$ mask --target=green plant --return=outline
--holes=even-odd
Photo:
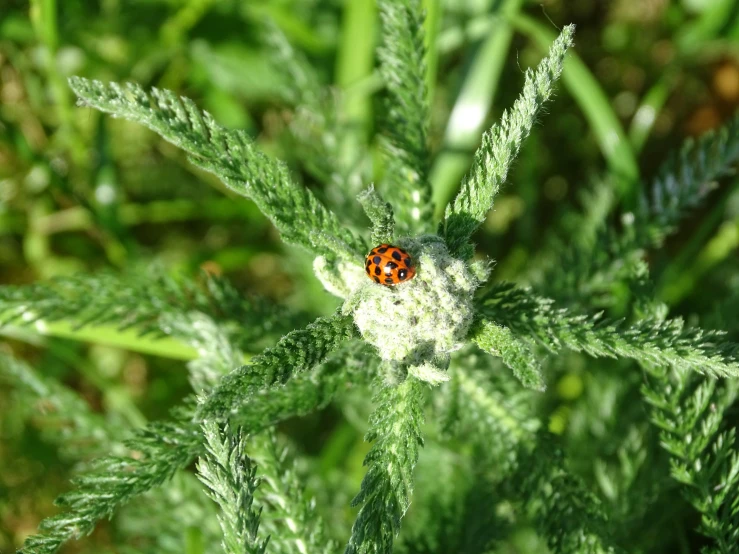
[[[666,317],[667,308],[656,301],[642,253],[672,231],[685,210],[701,202],[706,182],[725,172],[739,155],[736,123],[687,147],[677,162],[669,162],[640,209],[621,230],[602,226],[561,248],[569,263],[544,266],[541,289],[490,281],[491,263],[474,258],[473,235],[485,219],[523,143],[555,88],[575,27],[565,27],[536,69],[526,71],[522,95],[484,137],[459,191],[439,222],[432,218],[424,47],[419,2],[380,2],[383,30],[380,58],[387,103],[385,181],[357,198],[370,220],[371,232],[343,222],[315,193],[295,182],[288,167],[260,152],[246,132],[227,129],[188,100],[167,91],[74,78],[69,81],[81,104],[145,125],[187,152],[193,165],[216,175],[232,190],[254,201],[284,238],[314,255],[314,271],[327,290],[343,300],[338,310],[286,334],[285,323],[303,316],[239,297],[222,281],[181,282],[162,277],[137,283],[125,276],[79,277],[33,286],[0,289],[0,312],[5,319],[45,326],[61,320],[79,327],[110,324],[173,338],[191,347],[179,357],[198,356],[188,364],[193,393],[167,420],[138,428],[117,450],[84,468],[71,491],[58,499],[63,511],[43,522],[40,534],[28,538],[21,552],[36,554],[56,552],[64,542],[91,534],[97,523],[182,472],[197,458],[199,475],[218,504],[225,552],[313,552],[334,550],[321,517],[269,431],[279,423],[343,400],[349,386],[373,391],[374,405],[365,439],[373,444],[365,459],[367,471],[352,505],[360,507],[345,548],[348,553],[405,552],[487,552],[523,521],[555,552],[612,551],[627,549],[628,509],[639,491],[635,475],[649,470],[645,459],[626,459],[621,476],[603,472],[600,481],[615,490],[606,504],[576,470],[546,426],[550,413],[536,401],[548,382],[563,372],[555,365],[586,356],[616,359],[611,369],[626,372],[624,359],[633,360],[650,376],[642,389],[688,501],[705,517],[701,528],[718,552],[731,552],[739,531],[736,491],[739,485],[733,431],[718,432],[735,397],[733,386],[714,379],[739,376],[739,347],[716,333]],[[0,374],[36,402],[48,397],[69,414],[70,439],[112,441],[112,432],[62,385],[44,386],[44,379],[14,358],[0,357]],[[412,254],[419,272],[413,280],[394,289],[377,285],[363,274],[367,235],[375,242],[391,240]],[[340,135],[304,60],[283,42],[279,52],[298,87],[294,93],[328,136]],[[401,533],[401,523],[411,504],[415,468],[434,473],[419,462],[427,436],[433,447],[433,465],[448,465],[458,471],[430,480],[417,501],[417,522]],[[629,289],[633,299],[621,319],[608,319],[596,311],[617,287]],[[339,198],[338,207],[351,203],[348,180],[338,177],[324,183],[326,199]],[[315,156],[342,162],[333,142],[305,145]],[[275,344],[258,353],[254,344],[280,334]],[[460,444],[462,462],[449,455]],[[694,398],[679,410],[683,395]],[[659,201],[665,190],[674,202]],[[701,441],[684,439],[697,431]],[[317,162],[310,169],[326,174]]]

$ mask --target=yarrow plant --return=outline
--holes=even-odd
[[[349,181],[337,168],[332,185],[345,192],[338,205],[357,202],[368,216],[369,229],[350,225],[309,189],[298,184],[285,164],[261,153],[247,133],[225,128],[191,102],[168,91],[72,78],[69,82],[81,105],[140,123],[186,151],[192,164],[219,177],[229,189],[255,202],[286,241],[313,254],[316,278],[342,302],[336,312],[283,335],[301,316],[240,297],[225,281],[188,282],[164,277],[120,280],[111,275],[69,278],[29,287],[1,288],[0,312],[7,321],[111,323],[177,339],[195,348],[199,357],[188,365],[194,394],[165,421],[148,424],[83,468],[71,491],[59,497],[60,513],[45,520],[20,551],[26,554],[46,554],[91,533],[99,522],[181,475],[197,459],[197,475],[217,507],[221,534],[204,550],[237,553],[335,552],[341,548],[319,500],[307,500],[306,487],[272,430],[279,422],[316,411],[357,387],[374,397],[366,438],[372,445],[365,458],[366,474],[351,505],[359,508],[344,547],[345,553],[436,552],[490,552],[519,525],[528,525],[552,552],[630,552],[630,505],[648,511],[658,492],[639,497],[638,479],[664,469],[701,517],[700,530],[711,542],[706,551],[733,552],[739,540],[739,466],[734,431],[722,419],[737,395],[733,379],[739,375],[739,348],[721,335],[668,317],[665,307],[643,294],[632,316],[611,321],[589,299],[616,284],[649,291],[649,275],[641,255],[675,228],[685,210],[701,202],[707,184],[724,174],[739,157],[738,122],[688,145],[664,169],[626,228],[600,230],[596,237],[561,245],[558,260],[567,260],[570,279],[539,278],[540,287],[496,281],[493,262],[475,256],[473,234],[485,220],[524,142],[553,94],[574,35],[574,26],[565,26],[537,67],[525,71],[522,94],[483,137],[470,169],[440,222],[434,220],[429,179],[428,108],[425,84],[423,21],[418,1],[380,1],[383,35],[379,57],[387,104],[384,141],[386,178],[353,198]],[[539,403],[557,365],[581,356],[609,358],[614,372],[626,372],[629,360],[641,367],[641,393],[670,468],[637,455],[640,448],[613,444],[630,475],[600,474],[601,495],[571,466]],[[30,397],[51,399],[53,417],[69,419],[64,427],[69,441],[96,436],[112,445],[117,435],[70,391],[7,355],[0,359],[1,376]],[[331,136],[340,131],[309,64],[275,31],[270,39],[296,85],[291,97]],[[387,242],[409,254],[416,275],[391,287],[366,278],[365,257],[372,247]],[[323,160],[341,166],[335,140],[316,145]],[[283,336],[245,362],[245,352],[276,334]],[[416,468],[420,483],[408,526],[400,527],[412,503]],[[207,498],[197,500],[205,523]],[[428,463],[422,451],[427,437],[431,443]],[[610,245],[592,258],[598,244]]]

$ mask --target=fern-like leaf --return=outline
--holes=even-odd
[[[609,226],[602,225],[593,236],[585,232],[586,240],[578,240],[583,235],[581,226],[577,228],[577,235],[574,241],[571,232],[558,242],[547,268],[535,281],[543,292],[574,304],[586,306],[598,301],[599,296],[611,297],[613,287],[647,269],[643,260],[644,250],[659,247],[667,236],[676,230],[681,220],[693,209],[700,206],[716,185],[716,180],[730,173],[739,158],[739,114],[717,130],[706,133],[697,140],[687,139],[677,153],[663,163],[651,185],[647,186],[636,211],[623,217],[623,227],[617,230]]]
[[[270,538],[260,539],[258,534],[260,523],[261,510],[254,508],[254,495],[260,481],[256,476],[256,467],[245,453],[246,439],[240,430],[232,431],[227,424],[221,429],[217,422],[204,422],[202,426],[207,451],[197,464],[198,476],[207,487],[209,496],[220,506],[221,510],[218,517],[223,534],[223,549],[226,554],[264,554]]]
[[[598,500],[572,472],[568,471],[563,454],[553,445],[553,438],[541,429],[541,423],[532,411],[530,392],[514,388],[510,377],[506,380],[484,367],[476,371],[456,367],[454,381],[460,404],[464,407],[459,416],[461,427],[458,437],[473,444],[479,469],[496,486],[491,488],[489,494],[497,493],[499,497],[489,496],[489,503],[505,500],[523,504],[533,518],[539,533],[546,539],[552,551],[561,553],[600,552],[612,552],[616,550],[611,543],[606,523],[605,511]],[[491,444],[490,437],[496,437],[495,444]]]
[[[693,328],[685,329],[681,319],[663,321],[644,319],[630,325],[601,319],[599,315],[593,316],[577,315],[563,308],[556,307],[550,299],[539,297],[528,289],[522,289],[506,283],[496,285],[478,300],[478,309],[481,316],[491,322],[504,325],[521,338],[533,340],[555,353],[564,348],[581,351],[595,357],[623,357],[646,363],[667,364],[715,376],[739,376],[739,346],[720,342],[721,333]]]
[[[351,504],[362,506],[352,529],[352,533],[345,554],[391,554],[394,538],[400,527],[400,522],[411,502],[413,470],[418,458],[420,448],[423,444],[421,429],[423,421],[423,401],[424,393],[421,382],[409,377],[401,385],[385,387],[376,396],[376,407],[370,418],[370,428],[365,437],[367,441],[376,441],[365,458],[364,463],[368,468],[359,492]]]
[[[171,335],[164,320],[193,312],[199,312],[215,320],[239,346],[246,350],[253,350],[256,344],[267,337],[285,332],[304,321],[304,317],[259,298],[244,296],[225,279],[205,275],[199,281],[182,277],[174,278],[157,271],[137,271],[120,275],[104,272],[99,274],[67,276],[29,285],[0,287],[0,324],[68,321],[76,330],[91,325],[113,324],[119,329],[134,329],[142,335]]]
[[[385,190],[397,213],[399,225],[403,231],[421,232],[428,231],[432,210],[430,184],[428,178],[428,165],[427,130],[429,115],[425,77],[425,55],[423,13],[420,0],[380,0],[379,8],[384,38],[378,52],[380,63],[380,71],[387,88],[387,119],[384,128],[388,136],[387,147],[389,151]]]
[[[441,231],[451,251],[457,253],[466,245],[472,234],[484,220],[520,149],[522,143],[528,135],[537,118],[542,106],[553,94],[554,84],[561,73],[566,52],[573,42],[574,25],[567,25],[552,45],[547,57],[542,60],[535,71],[527,70],[523,91],[510,110],[503,113],[500,122],[483,135],[482,143],[475,154],[472,167],[462,183],[461,189],[453,202],[447,206]]]
[[[352,317],[336,314],[332,316],[319,318],[304,329],[291,332],[280,340],[278,344],[252,359],[251,363],[234,370],[221,380],[216,388],[200,406],[199,413],[202,418],[220,418],[227,417],[229,413],[236,413],[242,400],[247,399],[256,391],[275,384],[283,384],[294,375],[312,368],[322,362],[345,341],[358,335]]]
[[[64,509],[63,513],[44,520],[40,528],[45,533],[29,537],[21,550],[21,554],[53,554],[65,542],[88,535],[101,519],[111,516],[118,508],[132,499],[170,480],[177,471],[185,467],[204,452],[203,437],[198,420],[194,418],[194,408],[176,410],[173,422],[152,423],[136,433],[126,444],[130,452],[135,453],[132,457],[107,456],[94,463],[85,474],[75,480],[75,490],[60,497],[58,502]],[[316,370],[316,375],[305,374],[290,380],[286,385],[257,391],[248,397],[240,399],[231,424],[241,426],[245,432],[256,433],[287,418],[304,415],[326,405],[338,388],[347,378],[346,371],[353,365],[346,357],[353,355],[367,355],[366,348],[356,351],[348,349],[340,352]],[[204,353],[214,360],[219,359],[218,353]],[[218,372],[225,373],[229,368],[218,368]]]
[[[244,356],[242,352],[232,344],[223,328],[216,323],[213,319],[200,312],[191,312],[186,314],[168,315],[161,318],[161,326],[172,336],[188,344],[201,354],[199,358],[188,362],[189,380],[194,392],[198,393],[213,389],[225,374],[243,363]]]
[[[285,75],[287,84],[284,90],[284,97],[294,106],[294,117],[290,122],[291,140],[289,146],[308,172],[326,185],[324,192],[326,200],[344,214],[353,216],[358,214],[354,197],[363,184],[362,165],[358,160],[362,156],[360,147],[347,154],[345,147],[348,135],[354,131],[339,115],[337,107],[341,99],[337,92],[323,87],[315,70],[303,54],[291,44],[278,26],[270,24],[265,35],[265,41],[277,71]]]
[[[223,554],[221,543],[222,533],[218,519],[218,506],[210,502],[202,484],[193,473],[183,471],[176,474],[171,481],[163,486],[149,491],[133,500],[118,511],[115,518],[115,528],[117,533],[126,537],[126,545],[121,545],[119,554],[181,554],[191,548],[193,543],[201,542],[203,549],[200,554]]]
[[[28,412],[28,416],[38,423],[42,430],[44,439],[58,445],[62,454],[72,460],[82,460],[112,452],[118,453],[122,450],[119,435],[126,429],[121,425],[114,425],[99,414],[93,412],[91,408],[78,393],[60,382],[37,371],[24,362],[0,351],[0,383],[5,387],[10,387],[18,393],[22,412]]]
[[[323,519],[317,514],[313,502],[305,498],[305,487],[293,464],[288,459],[287,449],[279,445],[274,433],[267,431],[249,439],[248,448],[251,456],[258,466],[261,484],[255,495],[256,500],[264,509],[262,517],[263,528],[271,533],[270,551],[276,554],[330,554],[336,551],[336,545],[325,538]]]
[[[722,429],[726,413],[735,401],[739,392],[739,387],[734,380],[718,381],[700,377],[685,371],[669,371],[663,367],[644,364],[649,376],[642,388],[642,394],[652,408],[651,418],[660,433],[660,443],[671,456],[671,476],[681,484],[683,495],[701,515],[699,530],[713,541],[713,546],[702,551],[726,554],[734,552],[739,541],[739,458],[735,428]]]
[[[453,368],[451,386],[448,392],[447,406],[452,407],[453,412],[444,416],[454,425],[447,425],[448,432],[455,438],[464,442],[472,443],[494,473],[493,477],[497,479],[503,478],[516,466],[519,453],[525,451],[523,445],[532,446],[535,434],[541,425],[532,410],[532,391],[522,388],[508,375],[504,376],[499,363],[492,358],[476,353],[467,356],[467,362]],[[496,441],[492,443],[487,439],[495,435]],[[473,370],[466,368],[468,364],[479,369]]]
[[[517,337],[506,327],[484,320],[473,333],[473,340],[481,349],[495,356],[499,356],[504,364],[511,369],[516,377],[526,387],[542,391],[546,388],[540,365],[529,345],[522,339]]]
[[[521,495],[532,506],[537,531],[546,538],[551,552],[558,554],[598,554],[607,553],[611,554],[623,552],[613,544],[608,530],[605,512],[598,498],[588,490],[582,480],[569,471],[562,452],[554,447],[552,438],[539,433],[537,447],[526,456],[522,456],[517,475],[512,476],[507,484],[513,495]]]
[[[734,163],[739,160],[739,113],[719,129],[706,133],[696,140],[691,138],[685,141],[678,153],[662,164],[655,179],[649,188],[649,196],[643,195],[637,214],[638,246],[658,246],[667,235],[674,231],[680,221],[689,210],[698,206],[715,186],[715,180],[727,174]]]
[[[391,205],[383,199],[372,185],[358,196],[358,200],[372,223],[371,240],[373,244],[392,243],[395,229],[395,223],[393,210]]]
[[[322,205],[309,190],[298,186],[294,183],[285,164],[271,159],[259,151],[246,133],[227,129],[219,124],[206,112],[201,112],[191,100],[177,96],[170,91],[154,89],[149,94],[136,84],[107,84],[72,76],[70,85],[83,104],[144,125],[161,135],[165,139],[186,151],[195,165],[213,173],[235,192],[252,199],[277,228],[285,241],[301,246],[320,255],[332,255],[324,246],[311,241],[311,231],[318,230],[339,238],[350,244],[359,259],[365,252],[365,245],[340,224],[336,216]]]
[[[66,541],[83,537],[90,534],[101,519],[111,517],[116,509],[133,498],[169,480],[176,471],[187,466],[200,451],[202,437],[197,425],[187,423],[187,418],[183,413],[179,422],[150,424],[126,444],[130,450],[137,453],[135,458],[110,456],[99,459],[90,466],[85,473],[73,481],[75,490],[59,497],[55,503],[65,511],[43,521],[39,528],[44,533],[28,537],[19,553],[24,554],[53,554]]]

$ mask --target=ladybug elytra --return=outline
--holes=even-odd
[[[412,279],[416,273],[411,256],[405,251],[398,247],[387,244],[382,244],[372,249],[366,258],[365,268],[369,278],[380,284],[387,286],[393,286]]]

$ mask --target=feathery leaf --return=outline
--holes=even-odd
[[[360,193],[357,198],[373,225],[371,233],[371,241],[373,245],[385,243],[392,243],[394,235],[395,225],[393,210],[391,205],[383,199],[373,186]]]
[[[205,421],[202,425],[206,448],[205,455],[200,458],[197,465],[199,479],[208,487],[208,495],[222,508],[218,517],[223,534],[223,549],[226,554],[264,554],[270,538],[260,539],[258,534],[260,523],[261,510],[253,508],[255,491],[259,485],[259,480],[256,476],[256,467],[245,453],[246,439],[240,430],[232,431],[226,423],[222,430],[218,423],[213,421]]]
[[[718,381],[699,376],[683,370],[669,371],[662,367],[644,364],[649,376],[642,388],[643,397],[652,407],[651,420],[659,431],[661,445],[671,456],[671,473],[673,478],[683,485],[681,493],[701,514],[700,532],[714,541],[714,548],[705,551],[726,554],[734,551],[739,540],[739,454],[735,428],[723,429],[725,414],[739,396],[739,386],[735,380]]]
[[[204,452],[202,431],[193,416],[193,407],[175,411],[173,422],[150,423],[125,443],[130,452],[136,453],[135,457],[107,456],[96,461],[87,472],[74,481],[75,491],[63,495],[58,502],[66,511],[43,521],[40,529],[46,533],[29,537],[21,550],[21,554],[52,554],[66,541],[90,534],[99,520],[111,516],[119,507],[135,497],[170,480],[177,471],[184,468]],[[326,405],[346,377],[345,371],[353,365],[346,356],[368,354],[366,349],[356,352],[345,349],[316,370],[317,378],[309,374],[292,379],[284,386],[264,389],[240,400],[232,424],[242,426],[245,432],[255,433],[288,418],[306,414]],[[219,353],[209,352],[213,359],[219,359]],[[219,371],[224,374],[229,368],[223,367]]]
[[[622,552],[613,544],[608,531],[606,515],[598,498],[587,489],[582,480],[569,471],[562,452],[553,445],[552,437],[546,437],[542,431],[537,439],[537,446],[528,455],[522,456],[517,474],[511,478],[508,484],[515,495],[521,495],[534,511],[534,518],[538,532],[547,538],[548,546],[553,553],[562,554],[572,554],[589,553],[596,554]]]
[[[294,375],[311,369],[322,362],[345,341],[358,335],[352,318],[337,313],[332,316],[319,318],[304,329],[291,332],[280,340],[275,346],[254,357],[248,365],[235,369],[223,378],[219,384],[200,406],[198,414],[203,418],[222,418],[237,412],[240,400],[248,397],[257,391],[275,384],[284,384]]]
[[[535,71],[527,70],[523,91],[510,110],[504,112],[499,122],[483,135],[482,143],[475,154],[472,167],[462,183],[461,189],[452,203],[447,206],[440,230],[452,252],[460,252],[469,240],[472,234],[484,220],[520,149],[522,143],[528,136],[542,106],[553,94],[554,84],[561,74],[566,52],[573,42],[574,25],[567,25],[552,46],[547,57],[542,60]]]
[[[663,163],[651,185],[646,186],[636,212],[622,216],[623,229],[617,230],[609,226],[601,226],[593,237],[587,232],[582,240],[581,228],[575,238],[570,233],[566,238],[560,239],[551,256],[552,261],[535,281],[544,293],[581,305],[587,305],[600,295],[612,295],[611,288],[647,270],[643,260],[645,249],[659,247],[691,210],[701,205],[710,191],[715,188],[715,180],[729,173],[739,158],[739,113],[717,130],[706,133],[696,140],[691,138],[685,141],[677,153]]]
[[[647,363],[668,364],[715,376],[739,376],[739,346],[720,342],[721,333],[713,331],[706,331],[696,328],[685,329],[681,319],[663,321],[643,319],[629,326],[621,322],[608,321],[597,316],[576,315],[563,308],[557,308],[550,299],[538,296],[528,289],[521,289],[505,282],[494,286],[478,300],[477,306],[481,316],[495,323],[505,325],[518,337],[533,340],[555,353],[565,347],[577,351],[581,351],[595,357],[624,357]]]
[[[59,445],[61,453],[70,459],[79,460],[121,450],[120,435],[126,429],[120,425],[114,425],[99,414],[95,413],[79,394],[56,380],[36,371],[24,362],[0,351],[0,383],[13,388],[21,395],[23,410],[40,423],[45,438]]]
[[[400,522],[410,504],[413,472],[423,441],[421,430],[423,419],[423,401],[424,393],[422,383],[409,376],[401,385],[384,387],[376,396],[376,407],[370,418],[370,428],[365,437],[367,441],[376,441],[365,458],[364,463],[368,468],[359,492],[352,502],[354,506],[361,505],[345,554],[360,554],[391,553],[394,538],[400,527]]]
[[[127,442],[128,449],[137,453],[135,458],[110,456],[99,459],[90,466],[86,472],[72,482],[76,489],[59,497],[56,502],[64,511],[43,521],[39,527],[44,533],[28,537],[19,553],[24,554],[53,554],[66,541],[83,537],[90,534],[101,519],[111,517],[116,509],[133,498],[169,480],[176,471],[187,466],[200,451],[202,437],[196,425],[185,423],[187,419],[183,413],[179,422],[150,424]]]
[[[733,164],[739,160],[739,113],[719,129],[707,132],[697,139],[687,139],[676,154],[672,155],[660,168],[656,177],[648,189],[649,197],[645,194],[636,213],[635,227],[637,231],[636,246],[646,247],[660,245],[665,237],[673,232],[679,222],[689,210],[698,206],[715,186],[715,180],[727,174]]]
[[[264,509],[262,517],[262,527],[270,532],[272,537],[270,551],[281,554],[330,554],[336,551],[336,545],[325,538],[323,521],[316,511],[312,501],[308,501],[305,497],[304,485],[291,462],[287,458],[287,449],[280,447],[273,432],[266,432],[250,438],[248,446],[252,459],[257,463],[261,484],[255,495],[256,500]]]
[[[460,415],[460,423],[467,428],[460,436],[473,443],[480,468],[486,468],[484,473],[496,486],[489,489],[491,495],[496,491],[499,497],[489,496],[489,502],[496,503],[506,500],[524,504],[533,515],[538,530],[547,540],[553,552],[572,553],[613,551],[606,525],[605,511],[597,499],[574,474],[567,469],[563,453],[552,445],[553,438],[541,429],[541,423],[532,412],[530,398],[531,392],[512,389],[510,379],[506,382],[486,368],[475,371],[457,368],[455,375],[460,404],[464,407]],[[496,445],[490,445],[490,437],[496,437]]]
[[[472,340],[483,350],[495,356],[499,356],[504,364],[511,369],[516,377],[526,387],[542,391],[546,388],[541,368],[529,345],[523,340],[517,337],[506,327],[487,321],[483,321],[476,330],[471,331]]]
[[[156,336],[171,335],[164,320],[192,312],[202,312],[228,329],[230,338],[238,343],[241,348],[253,349],[255,343],[267,336],[285,332],[303,320],[303,316],[274,305],[256,297],[244,297],[225,279],[205,275],[198,281],[182,277],[174,278],[158,271],[137,272],[118,275],[105,272],[94,275],[65,276],[29,285],[0,287],[0,325],[14,322],[30,324],[40,320],[48,322],[67,321],[77,329],[92,325],[113,324],[120,329],[134,329],[143,335],[152,334]]]
[[[360,258],[364,253],[365,245],[340,224],[336,216],[322,205],[309,190],[298,186],[294,183],[285,164],[272,160],[256,149],[252,140],[242,131],[229,130],[220,125],[206,112],[201,112],[191,100],[177,96],[170,91],[154,89],[149,94],[136,84],[121,85],[117,83],[106,84],[73,76],[68,82],[83,104],[144,125],[187,152],[195,165],[218,176],[227,186],[237,193],[252,199],[277,228],[285,241],[301,246],[319,255],[332,255],[323,245],[317,245],[311,240],[310,231],[319,230],[348,242]]]
[[[432,212],[430,184],[428,178],[429,158],[427,144],[429,112],[425,76],[425,55],[423,14],[419,0],[381,0],[378,5],[382,22],[383,40],[378,52],[380,63],[380,73],[387,87],[387,119],[383,127],[388,136],[387,147],[389,151],[385,193],[392,203],[397,214],[398,224],[402,231],[427,232]]]

